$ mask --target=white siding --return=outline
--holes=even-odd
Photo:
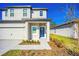
[[[49,43],[50,39],[50,22],[47,22],[47,40]]]
[[[63,28],[59,27],[61,28],[51,29],[51,34],[55,34],[68,37],[74,38],[75,37],[74,30],[73,26],[69,27],[71,26],[67,27],[64,26]]]
[[[8,15],[6,17],[5,15],[5,11],[2,11],[2,20],[21,20],[23,18],[30,19],[31,17],[35,19],[46,19],[47,17],[47,11],[46,10],[42,10],[43,12],[43,16],[40,16],[40,10],[33,10],[33,14],[32,12],[31,14],[32,10],[29,8],[27,8],[27,16],[23,16],[23,8],[14,8],[14,16],[12,18],[10,15],[10,9],[6,10],[8,11]]]
[[[2,20],[6,19],[5,18],[5,11],[2,11]]]
[[[28,41],[29,37],[29,32],[28,27],[29,29],[28,24],[28,22],[26,22],[25,25],[25,39],[27,39]]]
[[[21,20],[23,18],[30,19],[31,15],[31,9],[29,8],[27,8],[27,16],[23,16],[23,8],[14,8],[14,17],[11,17],[10,14],[10,9],[8,9],[8,16],[5,17],[5,11],[2,11],[2,20]]]
[[[74,28],[74,32],[75,38],[79,38],[78,35],[79,35],[78,32],[79,31],[78,28],[78,24],[76,22],[73,26]]]
[[[0,23],[0,27],[24,27],[25,24],[23,23]]]
[[[40,10],[33,10],[32,17],[33,18],[37,18],[35,19],[41,18],[41,19],[45,18],[46,20],[47,16],[47,11],[46,10],[42,10],[43,12],[43,16],[40,16]]]

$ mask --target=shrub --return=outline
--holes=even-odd
[[[32,43],[34,43],[34,40],[32,40]]]
[[[26,42],[26,40],[22,40],[22,42]]]
[[[55,39],[53,41],[57,47],[62,48],[63,46],[61,42],[59,40]]]

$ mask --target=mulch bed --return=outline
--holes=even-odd
[[[30,41],[26,40],[28,41],[23,41],[20,43],[18,44],[21,45],[39,45],[41,43],[38,41]]]

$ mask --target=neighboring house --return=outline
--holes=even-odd
[[[20,39],[33,40],[44,40],[49,41],[50,29],[50,19],[47,18],[47,8],[32,8],[32,7],[28,5],[26,6],[10,6],[5,8],[1,8],[0,10],[2,11],[2,21],[0,21],[0,39],[12,39],[10,40],[14,39],[12,40],[16,39]]]
[[[79,20],[77,19],[75,20],[74,20],[70,22],[56,26],[52,28],[51,29],[51,34],[55,34],[68,37],[78,39],[79,37]]]

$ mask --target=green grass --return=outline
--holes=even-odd
[[[62,36],[51,34],[51,38],[54,39],[56,39],[65,44],[65,45],[70,47],[75,45],[76,40],[74,40],[74,39]]]
[[[11,50],[6,53],[1,56],[11,56],[9,55],[13,56],[17,56],[21,54],[21,51],[19,50]]]
[[[44,56],[46,54],[48,56],[48,55],[52,55],[48,53],[51,53],[50,51],[47,50],[11,50],[1,56]],[[54,54],[52,53],[52,54]]]
[[[66,48],[72,51],[79,53],[79,48],[78,41],[75,39],[71,38],[58,35],[51,34],[50,36],[52,40],[59,40],[65,47]]]

